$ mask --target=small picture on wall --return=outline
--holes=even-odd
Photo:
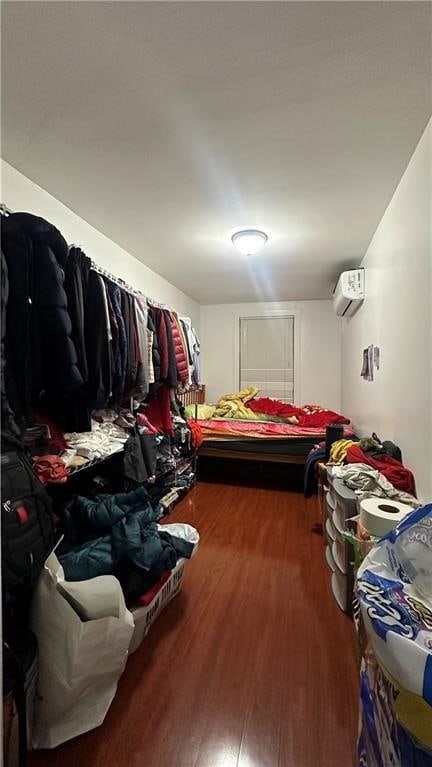
[[[374,361],[374,349],[373,345],[369,345],[368,347],[363,350],[363,362],[362,366],[361,375],[365,381],[373,381]]]

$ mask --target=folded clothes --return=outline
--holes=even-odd
[[[75,449],[78,455],[91,459],[106,457],[122,450],[128,437],[128,430],[125,429],[109,421],[99,422],[92,420],[92,430],[89,432],[78,432],[68,433],[64,435],[68,447]]]

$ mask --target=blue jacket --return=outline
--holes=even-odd
[[[122,559],[127,558],[135,565],[145,570],[151,569],[162,554],[162,547],[156,521],[156,516],[150,504],[147,492],[143,487],[131,492],[112,495],[101,495],[92,500],[76,495],[65,509],[64,523],[65,543],[69,550],[58,557],[65,571],[66,580],[79,581],[105,574],[112,574],[115,567]]]

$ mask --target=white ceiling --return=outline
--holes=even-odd
[[[280,299],[328,298],[339,269],[359,262],[431,114],[431,7],[430,3],[284,2],[3,2],[2,6],[3,68],[3,158],[148,265],[201,303]],[[234,229],[253,225],[269,232],[269,241],[260,257],[241,257],[229,242]]]

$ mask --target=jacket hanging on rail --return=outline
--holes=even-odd
[[[87,400],[90,408],[103,408],[107,406],[111,395],[111,353],[107,329],[107,311],[105,285],[101,276],[96,271],[90,271],[88,279],[88,289],[86,307],[85,335],[88,367]]]
[[[27,213],[14,213],[7,218],[8,228],[16,224],[24,236],[20,236],[21,254],[24,268],[20,274],[16,266],[17,249],[7,246],[5,255],[10,273],[9,262],[14,265],[14,292],[19,292],[21,306],[24,294],[33,309],[24,311],[24,317],[10,323],[8,333],[12,345],[17,343],[16,333],[22,334],[27,348],[30,335],[30,363],[26,371],[26,378],[30,369],[33,375],[32,389],[33,406],[39,406],[53,415],[65,429],[71,422],[76,423],[76,395],[82,391],[83,379],[79,369],[76,351],[72,336],[72,328],[64,285],[64,274],[68,257],[68,246],[62,235],[53,225],[41,218]],[[24,404],[28,408],[28,392],[24,391]],[[23,353],[29,354],[25,347]]]

